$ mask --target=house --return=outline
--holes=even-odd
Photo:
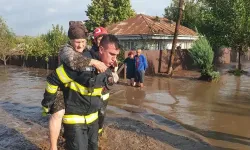
[[[146,50],[171,50],[172,46],[172,42],[174,35],[175,27],[176,23],[166,18],[154,17],[142,14],[137,15],[128,19],[115,24],[113,24],[107,27],[109,33],[116,35],[120,41],[123,46],[125,50],[132,50],[140,48]],[[178,41],[177,46],[181,46],[181,49],[187,49],[191,48],[191,43],[198,38],[197,33],[190,29],[181,25],[179,29]]]

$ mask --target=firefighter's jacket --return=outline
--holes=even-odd
[[[50,108],[53,104],[55,100],[58,86],[62,89],[64,97],[65,107],[65,115],[73,114],[78,115],[88,115],[97,112],[103,105],[103,90],[105,86],[107,86],[108,79],[111,75],[111,70],[107,69],[107,71],[103,73],[99,73],[92,67],[86,67],[84,71],[80,72],[74,71],[65,65],[63,64],[59,67],[52,73],[47,77],[47,86],[44,94],[44,98],[42,101],[42,106],[46,108]],[[83,54],[87,57],[91,57],[95,59],[90,52],[86,52]]]

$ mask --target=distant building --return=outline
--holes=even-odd
[[[133,50],[139,48],[146,50],[171,50],[172,46],[172,42],[174,34],[175,28],[175,22],[171,21],[166,18],[155,17],[149,16],[142,14],[138,14],[138,15],[123,21],[111,25],[107,27],[109,33],[116,35],[121,42],[125,50]],[[190,29],[181,25],[179,29],[178,41],[177,46],[179,46],[183,49],[187,49],[191,48],[192,42],[198,38],[197,33]]]

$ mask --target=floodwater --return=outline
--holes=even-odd
[[[222,76],[219,82],[215,83],[210,83],[199,81],[192,79],[170,79],[162,77],[146,77],[145,82],[145,88],[141,89],[120,85],[120,89],[115,92],[111,97],[108,108],[108,113],[134,118],[155,126],[169,131],[175,134],[186,136],[196,140],[200,140],[212,146],[222,149],[241,150],[250,149],[250,76],[245,76],[237,77],[227,74]],[[32,69],[10,66],[0,66],[0,149],[19,149],[24,146],[27,149],[39,149],[39,144],[48,139],[47,130],[47,118],[41,116],[41,108],[40,103],[43,97],[45,82],[47,71],[42,69]]]

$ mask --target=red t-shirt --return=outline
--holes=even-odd
[[[139,57],[137,55],[136,60],[136,69],[138,69],[139,63]]]

